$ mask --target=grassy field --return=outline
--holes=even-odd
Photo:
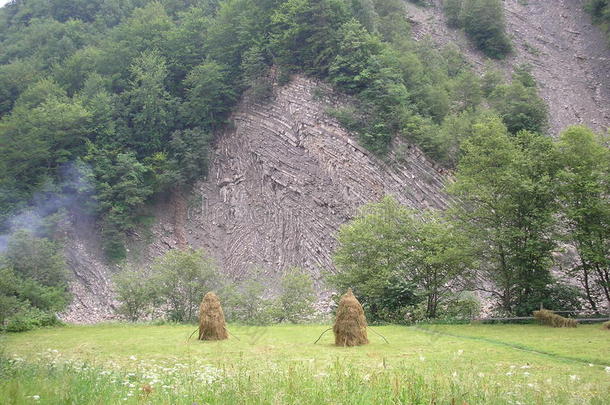
[[[599,325],[580,326],[576,329],[556,329],[533,325],[430,325],[417,327],[387,326],[372,328],[388,338],[389,344],[373,332],[369,332],[371,345],[355,348],[334,347],[332,332],[328,332],[317,344],[312,344],[327,326],[315,325],[282,325],[263,327],[230,326],[233,337],[225,342],[201,342],[188,338],[195,327],[167,325],[112,325],[73,326],[0,336],[5,359],[0,364],[0,403],[104,404],[108,403],[215,404],[502,404],[608,404],[610,396],[610,332],[601,330]]]

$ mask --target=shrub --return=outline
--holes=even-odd
[[[451,27],[457,28],[461,26],[462,23],[461,18],[462,6],[463,0],[445,0],[443,3],[443,10],[447,19],[447,25]]]
[[[53,314],[39,309],[29,307],[31,308],[25,308],[7,320],[5,330],[8,332],[22,332],[31,330],[39,327],[54,326],[60,325],[61,323],[57,317]]]
[[[497,59],[501,59],[511,52],[512,47],[506,33],[504,12],[501,0],[464,0],[462,8],[461,23],[467,35],[483,53],[489,57]]]
[[[534,318],[542,324],[549,326],[556,327],[577,327],[577,321],[573,319],[566,318],[556,314],[552,311],[544,309],[533,312]]]
[[[272,321],[275,306],[273,300],[267,296],[269,295],[264,284],[260,280],[263,275],[263,269],[254,269],[247,274],[247,278],[238,284],[228,285],[223,288],[219,293],[223,300],[226,318],[232,322],[237,322],[250,325],[267,325]]]
[[[117,299],[121,302],[116,312],[133,322],[137,321],[153,311],[153,303],[155,296],[153,287],[149,278],[145,278],[141,271],[129,268],[114,276],[114,281],[116,288]]]
[[[441,317],[448,319],[473,319],[479,316],[481,312],[481,302],[475,295],[470,292],[463,292],[448,298],[444,304],[441,313]]]
[[[284,321],[288,321],[292,323],[300,323],[312,316],[315,311],[313,305],[316,300],[316,295],[314,290],[312,277],[301,269],[293,268],[284,275],[281,281],[281,292],[277,300],[276,307],[277,315],[276,320],[280,322]]]
[[[180,322],[196,320],[201,297],[205,292],[216,289],[219,285],[220,279],[214,263],[203,250],[171,250],[155,260],[152,266],[152,275],[148,277],[142,271],[126,270],[114,278],[117,288],[118,297],[121,303],[118,311],[132,321],[138,320],[148,312],[154,312],[156,308],[166,308],[169,320]]]

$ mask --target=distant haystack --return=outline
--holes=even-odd
[[[608,321],[602,324],[602,329],[610,330],[610,321]]]
[[[368,344],[367,331],[366,332],[367,324],[363,309],[360,303],[353,294],[351,287],[346,294],[342,296],[337,310],[335,323],[333,329],[335,336],[335,344],[338,346],[356,346]]]
[[[552,311],[544,309],[533,312],[534,318],[540,322],[545,325],[556,327],[577,327],[577,321],[573,319],[566,318],[556,314]]]
[[[212,292],[208,292],[203,299],[200,308],[199,340],[223,340],[228,339],[228,334],[223,311],[218,297]]]

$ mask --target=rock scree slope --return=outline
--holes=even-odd
[[[556,136],[568,126],[578,124],[587,125],[599,131],[607,131],[610,126],[610,48],[602,31],[591,22],[591,18],[584,10],[585,0],[503,0],[507,25],[507,32],[512,41],[514,53],[504,60],[492,62],[495,66],[508,74],[517,66],[524,64],[531,66],[532,72],[538,83],[540,93],[549,107],[549,129],[551,135]],[[484,69],[487,61],[467,39],[461,30],[448,28],[442,10],[442,0],[431,0],[432,7],[423,7],[407,2],[407,13],[412,25],[413,36],[419,40],[428,37],[440,45],[456,44],[480,72]]]

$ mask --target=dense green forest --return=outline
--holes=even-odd
[[[125,258],[127,235],[149,220],[146,207],[154,197],[179,189],[186,189],[206,175],[209,150],[240,96],[247,90],[260,102],[272,96],[271,69],[277,70],[280,85],[297,72],[331,83],[339,94],[348,94],[354,105],[331,112],[359,137],[360,143],[383,159],[396,136],[418,145],[437,163],[458,171],[454,194],[468,205],[454,207],[450,221],[442,215],[413,222],[408,227],[431,237],[418,260],[457,261],[454,256],[438,255],[436,244],[454,245],[453,235],[438,239],[433,233],[471,225],[481,219],[466,245],[477,251],[493,243],[511,263],[489,263],[485,277],[498,283],[499,306],[508,312],[525,312],[548,291],[550,256],[561,237],[578,242],[587,277],[608,276],[607,232],[592,225],[597,221],[607,225],[605,166],[572,164],[580,138],[602,158],[604,141],[583,128],[570,130],[558,147],[543,135],[547,132],[547,108],[526,65],[515,70],[509,80],[493,69],[477,75],[456,47],[438,47],[429,40],[412,41],[403,0],[14,0],[0,10],[0,235],[36,221],[35,233],[0,239],[0,247],[7,251],[0,268],[17,281],[2,287],[4,309],[25,303],[32,310],[56,310],[68,303],[65,275],[37,280],[34,287],[26,285],[35,270],[49,266],[21,266],[10,257],[30,245],[44,245],[53,269],[60,267],[55,250],[61,246],[61,229],[66,213],[93,216],[100,225],[108,261],[119,262]],[[460,26],[485,55],[498,59],[510,52],[501,4],[495,0],[446,1],[449,23]],[[408,291],[426,291],[426,315],[433,318],[445,303],[438,279]],[[604,288],[603,279],[588,290],[591,305],[597,305]],[[558,215],[575,230],[569,234],[551,233]],[[472,267],[471,255],[464,254],[452,272]],[[350,269],[347,253],[340,251],[336,257],[340,266]],[[493,222],[483,210],[497,204],[493,212],[504,212]],[[584,211],[578,206],[580,192],[593,204]],[[602,16],[608,2],[597,1],[593,14]],[[337,286],[357,285],[355,280],[336,278]],[[37,302],[38,295],[54,295],[61,299]],[[512,192],[504,196],[498,188],[497,179]],[[421,278],[404,278],[405,282],[418,286]],[[374,282],[391,282],[393,273]],[[500,152],[498,164],[487,156]],[[406,302],[409,292],[393,302]],[[44,292],[28,296],[28,288]],[[530,168],[524,162],[540,159]],[[395,315],[394,307],[382,311]],[[552,184],[562,185],[561,194]]]

